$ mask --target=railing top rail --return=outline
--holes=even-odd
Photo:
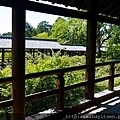
[[[6,77],[4,78],[0,78],[0,84],[5,84],[14,82],[14,78],[12,77]]]
[[[107,65],[120,63],[120,60],[114,60],[112,61],[100,63],[96,63],[95,66],[96,67],[103,66]]]
[[[13,99],[9,99],[11,100],[0,101],[0,108],[8,107],[13,105]]]
[[[25,79],[30,79],[34,78],[47,76],[52,75],[54,75],[62,72],[63,73],[70,72],[83,69],[86,69],[90,66],[86,65],[81,65],[83,66],[77,66],[65,68],[52,70],[40,72],[27,74],[25,75]],[[113,60],[115,61],[111,61],[103,63],[96,63],[95,67],[96,66],[97,67],[107,65],[120,63],[120,60]],[[13,77],[7,77],[5,78],[0,78],[0,84],[6,83],[4,84],[9,83],[15,82],[14,81]]]
[[[52,75],[54,75],[62,72],[63,73],[70,72],[83,69],[87,69],[88,67],[88,65],[81,65],[83,66],[78,66],[66,68],[59,69],[46,71],[34,73],[27,74],[25,75],[25,79],[29,79],[38,77],[42,77]]]

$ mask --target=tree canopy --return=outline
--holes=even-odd
[[[25,31],[25,36],[27,37],[31,37],[36,35],[37,33],[36,29],[30,24],[31,23],[26,22]]]
[[[6,32],[8,33],[3,33],[2,36],[12,36],[12,32]]]
[[[82,19],[73,18],[65,17],[58,17],[55,22],[51,25],[46,21],[40,21],[42,22],[38,23],[37,28],[34,28],[30,23],[26,22],[25,31],[25,33],[26,37],[30,37],[45,38],[53,38],[57,39],[59,43],[74,44],[86,45],[87,35],[87,21]],[[104,47],[106,51],[106,53],[110,59],[114,59],[119,58],[120,55],[113,54],[113,52],[116,53],[116,52],[119,53],[120,39],[120,26],[115,25],[106,23],[98,22],[97,27],[96,40],[97,56],[100,57],[101,57],[101,50],[100,48]],[[12,32],[2,33],[3,36],[11,36],[12,34]]]
[[[50,34],[50,31],[52,27],[49,23],[50,22],[44,21],[40,22],[37,26],[37,31],[38,35],[40,33],[46,32]]]
[[[52,33],[52,37],[57,38],[60,43],[64,43],[75,44],[80,44],[85,45],[86,43],[86,22],[82,21],[84,20],[73,18],[63,18],[59,17],[55,22],[53,25],[51,32]]]

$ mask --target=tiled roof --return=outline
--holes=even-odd
[[[62,47],[67,51],[84,51],[85,52],[86,51],[86,47],[85,46],[77,45],[71,45],[61,44]]]
[[[11,48],[12,44],[11,39],[7,37],[5,38],[0,37],[0,48]]]
[[[63,44],[60,45],[57,41],[58,40],[52,39],[45,39],[31,38],[26,38],[26,43],[25,41],[26,45],[25,43],[25,48],[34,49],[54,49],[52,50],[57,49],[59,50],[62,49],[66,51],[86,51],[86,47],[85,46],[77,45],[73,45],[67,44],[69,45]],[[0,48],[12,48],[12,37],[5,37],[1,36],[0,39]]]
[[[38,40],[26,40],[26,48],[31,48],[36,49],[34,48],[45,49],[61,49],[61,48],[60,44],[56,41],[50,41],[42,40],[44,41]]]
[[[26,48],[41,49],[62,49],[62,47],[56,40],[52,39],[53,40],[49,39],[44,39],[30,38],[26,38],[25,47]],[[12,48],[12,37],[0,37],[0,48]]]

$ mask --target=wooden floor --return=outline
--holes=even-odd
[[[103,102],[95,106],[89,108],[79,113],[78,112],[78,117],[82,115],[83,118],[87,118],[86,117],[92,120],[94,119],[98,120],[96,119],[105,119],[103,120],[108,119],[112,119],[110,120],[116,119],[116,120],[120,119],[120,96],[117,96],[113,98]],[[95,96],[96,97],[102,96],[106,94],[113,92],[111,91],[106,90],[99,93],[96,93]],[[26,117],[26,120],[36,120],[37,117],[39,119],[38,115],[39,113],[35,115],[34,114],[34,119],[32,116]],[[52,110],[46,110],[48,111],[44,111],[44,113],[52,113]],[[116,87],[115,86],[114,90],[120,90],[120,86]],[[65,118],[64,120],[66,120]]]
[[[119,120],[120,118],[120,96],[117,96],[113,98],[106,101],[102,102],[96,106],[94,106],[85,110],[78,114],[82,115],[81,114],[83,115],[83,119],[85,117],[87,117],[91,119],[97,119],[95,120],[100,119],[108,120],[106,119],[110,120],[108,119],[113,120]],[[96,97],[107,94],[109,91],[109,93],[113,91],[104,90],[106,91],[103,91],[99,93],[95,94]],[[116,90],[120,89],[120,86],[116,87],[115,86],[115,90]]]
[[[120,114],[120,96],[116,96],[118,97],[115,97],[106,101],[101,103],[96,106],[94,106],[83,111],[81,112],[84,114],[95,114],[99,113],[104,114],[118,114],[116,113]]]

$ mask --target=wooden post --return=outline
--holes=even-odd
[[[47,56],[47,50],[46,48],[45,53]]]
[[[32,56],[33,54],[33,58],[35,58],[35,51],[36,50],[32,49],[32,54],[33,52]]]
[[[51,57],[52,55],[52,50],[49,50],[50,54]]]
[[[59,73],[58,75],[57,84],[59,91],[58,95],[57,96],[57,109],[59,110],[63,110],[64,108],[64,79],[63,75],[65,75],[63,73]]]
[[[89,19],[87,21],[87,46],[86,50],[87,48],[86,53],[87,51],[86,56],[86,64],[90,65],[89,66],[89,67],[86,72],[86,79],[88,82],[87,87],[86,85],[86,89],[85,98],[88,99],[93,99],[94,97],[94,88],[95,72],[95,62],[96,56],[95,58],[96,54],[96,38],[97,22],[97,4],[95,0],[91,0],[89,1],[88,2],[88,7]]]
[[[4,61],[4,56],[5,58],[4,52],[5,52],[3,47],[2,52],[2,64]]]
[[[32,49],[30,49],[30,53],[32,57]]]
[[[110,74],[111,78],[109,79],[108,90],[111,90],[111,92],[114,88],[114,64],[113,62],[110,66]]]
[[[12,10],[12,76],[13,76],[15,80],[13,84],[12,85],[12,89],[13,107],[13,116],[12,120],[25,120],[25,0],[14,0]]]

